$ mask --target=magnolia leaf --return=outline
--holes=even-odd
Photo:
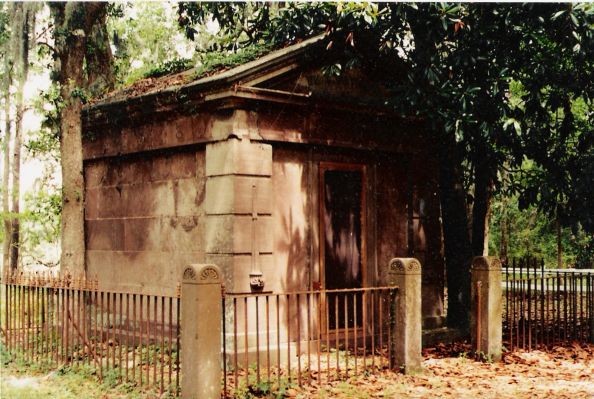
[[[551,20],[555,20],[566,12],[566,10],[562,10],[557,12],[552,16]]]

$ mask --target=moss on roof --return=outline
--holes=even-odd
[[[145,74],[144,78],[138,80],[124,87],[119,88],[91,102],[108,101],[115,101],[129,97],[135,97],[146,93],[163,89],[167,87],[186,84],[201,78],[213,75],[257,59],[275,50],[274,46],[266,45],[252,45],[233,52],[224,51],[202,53],[198,62],[188,59],[177,59],[159,64]]]

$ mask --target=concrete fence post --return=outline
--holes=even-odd
[[[422,370],[422,337],[421,278],[421,264],[416,258],[394,258],[389,262],[388,284],[398,286],[398,294],[395,314],[396,322],[396,329],[393,339],[394,357],[396,362],[395,367],[402,369],[405,374],[415,373]]]
[[[205,265],[190,265],[185,268],[182,278],[181,297],[181,397],[187,399],[219,399],[221,392],[221,333],[222,313],[221,298],[222,276],[218,266],[207,264]]]
[[[495,257],[474,257],[472,265],[471,274],[471,340],[475,351],[494,361],[501,360],[502,346],[502,273],[500,260]]]

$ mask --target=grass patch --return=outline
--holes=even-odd
[[[156,394],[144,392],[132,384],[114,384],[115,380],[106,375],[102,384],[98,380],[97,373],[94,367],[85,365],[76,367],[64,366],[52,369],[47,366],[42,366],[28,363],[24,358],[18,355],[10,355],[6,350],[4,345],[0,343],[0,390],[2,398],[21,398],[26,399],[35,398],[72,399],[113,399],[125,398],[129,399],[158,398]]]

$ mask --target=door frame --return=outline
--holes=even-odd
[[[324,172],[329,171],[357,171],[361,172],[361,205],[360,203],[361,214],[361,287],[367,287],[367,204],[366,200],[367,182],[367,168],[366,164],[345,162],[320,162],[318,168],[319,172],[318,179],[318,216],[319,250],[319,276],[320,288],[326,290],[325,240],[324,216],[325,206]]]

